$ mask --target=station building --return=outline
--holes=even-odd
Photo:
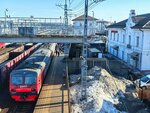
[[[109,53],[125,62],[130,66],[144,72],[149,71],[150,73],[150,13],[146,14],[136,15],[135,10],[131,10],[128,18],[120,22],[112,24],[113,25],[108,26],[108,51]]]

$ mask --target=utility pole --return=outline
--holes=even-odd
[[[4,14],[5,14],[5,18],[4,27],[4,34],[6,34],[6,20],[7,16],[6,12],[8,12],[8,9],[5,9]]]
[[[65,0],[65,4],[63,5],[59,4],[55,5],[63,9],[64,9],[64,29],[63,30],[64,34],[68,34],[68,12],[69,8],[68,10],[67,0]]]
[[[88,45],[87,38],[88,24],[88,0],[85,0],[85,5],[84,20],[84,29],[83,44],[82,54],[81,67],[81,98],[82,96],[81,100],[86,100],[87,98],[86,90],[87,84],[87,67],[88,69],[87,62],[87,51]],[[102,2],[105,0],[93,0],[94,3]]]
[[[87,45],[88,47],[87,38],[87,34],[88,20],[87,21],[88,15],[88,0],[85,0],[85,5],[84,20],[84,31],[83,44],[82,57],[83,55],[82,59],[83,58],[81,62],[82,67],[81,68],[81,75],[82,73],[81,78],[81,89],[82,91],[81,92],[82,100],[86,99],[86,93],[87,79]]]
[[[67,0],[65,0],[64,11],[64,20],[65,28],[64,33],[67,34],[68,34],[68,13],[67,4]]]
[[[63,33],[66,35],[68,35],[68,12],[69,8],[68,10],[67,0],[65,0],[65,4],[63,5],[55,5],[58,6],[63,9],[64,9],[64,26]],[[64,53],[67,54],[68,44],[64,44]]]

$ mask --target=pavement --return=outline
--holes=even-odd
[[[68,113],[68,91],[65,86],[65,81],[63,77],[63,71],[65,67],[64,63],[62,62],[63,56],[58,56],[60,57],[54,57],[54,58],[51,65],[50,70],[49,70],[45,80],[40,94],[35,107],[34,112],[35,113]]]

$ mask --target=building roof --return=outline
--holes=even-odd
[[[132,20],[135,24],[136,25],[131,27],[134,29],[150,29],[150,13],[141,15],[134,16],[133,15]],[[115,23],[107,27],[110,28],[125,28],[126,26],[127,19],[120,22],[116,23]]]
[[[84,19],[84,15],[82,15],[72,20],[73,21],[83,21]],[[90,16],[89,15],[87,19],[90,20],[99,20],[95,18],[94,18]]]
[[[96,48],[89,48],[87,49],[91,52],[94,52],[99,53],[100,51]]]
[[[117,23],[111,24],[113,25],[109,25],[108,28],[125,28],[126,26],[127,19],[122,21],[121,21]]]

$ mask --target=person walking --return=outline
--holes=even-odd
[[[56,57],[57,56],[59,56],[59,45],[57,44],[55,48]]]

